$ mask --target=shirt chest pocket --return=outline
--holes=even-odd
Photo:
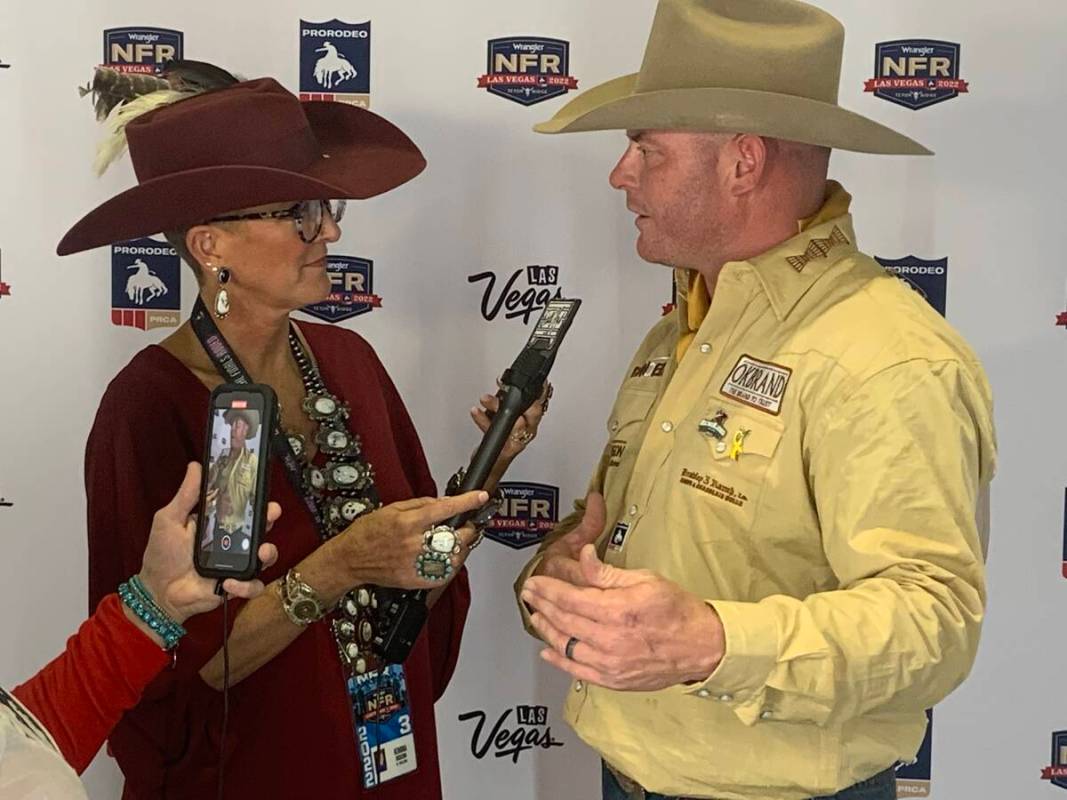
[[[678,512],[684,515],[700,539],[732,538],[732,531],[747,531],[752,527],[763,494],[773,473],[775,456],[781,443],[784,427],[779,418],[740,408],[715,406],[704,417],[692,421],[693,432],[681,438],[674,454],[677,461],[675,468]]]
[[[631,389],[621,391],[609,416],[607,423],[608,441],[605,451],[605,493],[615,483],[621,482],[624,488],[632,473],[640,443],[640,437],[645,428],[645,422],[657,398],[656,391],[635,390]]]

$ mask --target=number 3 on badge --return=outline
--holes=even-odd
[[[410,716],[406,714],[399,716],[400,734],[405,735],[411,733],[411,727]]]

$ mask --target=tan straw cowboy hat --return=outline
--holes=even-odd
[[[830,14],[798,0],[659,0],[640,71],[593,87],[566,104],[552,119],[534,126],[540,133],[564,133],[599,130],[682,130],[752,134],[860,152],[901,155],[932,155],[931,151],[898,132],[837,105],[844,40],[844,26]]]

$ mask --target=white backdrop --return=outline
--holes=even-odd
[[[562,292],[586,301],[552,376],[558,391],[541,437],[508,479],[559,486],[561,512],[581,493],[604,441],[603,422],[627,358],[669,298],[669,272],[635,257],[631,217],[606,177],[625,144],[620,132],[545,138],[529,131],[566,101],[559,97],[527,107],[477,88],[490,39],[513,36],[552,37],[570,42],[570,73],[583,88],[639,67],[654,0],[466,0],[463,4],[387,0],[154,4],[112,0],[80,4],[41,0],[0,7],[0,188],[0,297],[0,684],[14,686],[55,654],[86,612],[86,577],[82,459],[84,441],[106,382],[140,349],[170,333],[111,325],[110,253],[106,248],[60,261],[53,249],[67,225],[134,180],[127,160],[98,181],[89,169],[100,128],[74,90],[101,60],[104,30],[131,25],[183,31],[185,56],[213,61],[249,77],[270,74],[297,90],[301,21],[372,22],[370,106],[400,124],[424,150],[431,166],[418,180],[390,195],[351,206],[336,253],[374,261],[373,288],[383,307],[345,322],[373,342],[406,399],[440,484],[465,458],[476,441],[466,410],[515,355],[530,330],[520,319],[482,319],[482,284],[466,277],[491,270],[501,284],[526,265],[557,265]],[[983,357],[995,390],[1001,447],[1000,470],[993,492],[989,614],[978,663],[967,683],[936,711],[930,796],[938,798],[1052,798],[1060,791],[1039,776],[1050,763],[1051,733],[1067,728],[1061,676],[1067,645],[1057,634],[1067,583],[1060,575],[1065,459],[1062,418],[1064,333],[1052,324],[1064,301],[1064,271],[1057,242],[1067,208],[1062,195],[1066,5],[1060,0],[897,0],[892,3],[820,0],[848,29],[841,103],[903,130],[938,151],[934,159],[892,159],[836,153],[831,171],[853,193],[860,248],[884,258],[949,259],[947,313]],[[561,722],[559,708],[567,682],[541,664],[514,611],[510,583],[532,551],[489,542],[471,563],[474,599],[457,677],[437,709],[446,797],[573,800],[598,797],[598,761]],[[872,78],[876,43],[898,39],[935,39],[961,44],[960,76],[971,91],[918,112],[863,93],[864,80]],[[472,755],[473,711],[515,730],[517,705],[547,705],[551,738],[564,744],[505,757]],[[116,798],[121,780],[112,761],[101,755],[86,777],[93,798]],[[192,305],[192,279],[182,274],[182,317]]]

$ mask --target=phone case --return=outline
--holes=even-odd
[[[253,579],[260,569],[258,550],[265,532],[273,435],[277,425],[277,398],[273,388],[264,384],[222,384],[212,392],[209,405],[207,430],[204,451],[198,522],[193,547],[193,561],[197,573],[203,577],[220,579],[231,578],[244,581]],[[257,460],[256,491],[252,500],[253,514],[250,546],[246,554],[248,562],[242,570],[210,566],[204,562],[209,554],[201,552],[200,545],[208,519],[205,500],[207,492],[211,460],[212,428],[216,411],[224,406],[219,404],[219,396],[231,394],[257,395],[262,397],[260,452]]]

